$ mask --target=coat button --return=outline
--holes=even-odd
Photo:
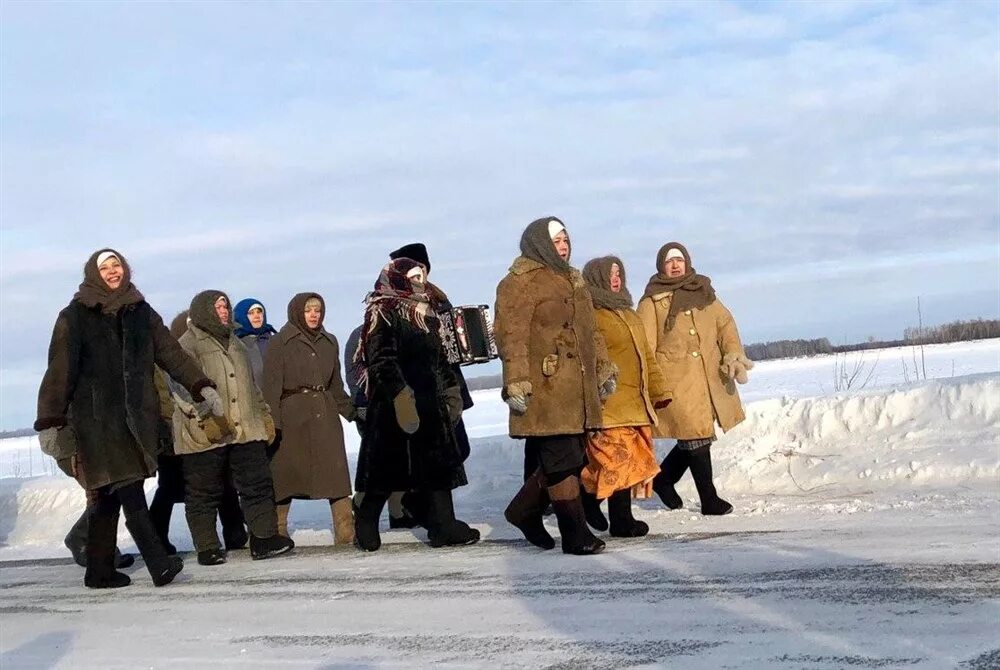
[[[237,401],[237,399],[236,398],[232,398],[231,401],[231,403],[236,403]]]
[[[316,355],[315,351],[314,353],[313,351],[311,354],[312,357],[315,357]]]
[[[698,351],[696,351],[692,353],[693,358],[694,357],[699,357],[699,355],[700,355]]]
[[[564,322],[563,327],[565,329],[569,329],[570,327],[570,323],[568,322]]]
[[[574,358],[574,353],[572,352],[568,352],[566,355],[566,357],[570,359]]]
[[[691,310],[687,310],[683,313],[686,315],[691,315]]]
[[[696,335],[696,330],[693,328],[689,330],[689,334],[692,335]]]
[[[316,418],[318,419],[322,417],[321,416],[320,414],[316,414],[315,417]]]
[[[229,376],[230,378],[234,378],[235,376],[235,374],[234,373],[230,373]]]

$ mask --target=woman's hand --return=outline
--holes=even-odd
[[[518,414],[524,414],[526,412],[532,391],[532,387],[529,381],[510,383],[504,390],[503,395],[503,399],[514,412]]]

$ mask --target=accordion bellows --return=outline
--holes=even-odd
[[[494,335],[489,305],[475,305],[473,306],[458,306],[446,311],[439,313],[440,325],[440,337],[450,364],[469,365],[487,362],[499,357]]]

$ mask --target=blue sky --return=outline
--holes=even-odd
[[[516,253],[520,230],[535,217],[557,214],[569,225],[577,264],[612,251],[626,259],[632,292],[640,293],[662,242],[682,240],[736,315],[745,340],[827,336],[836,341],[898,336],[915,318],[915,298],[922,295],[926,322],[998,315],[1000,295],[1000,22],[996,3],[438,3],[45,3],[4,1],[0,16],[0,429],[30,424],[52,324],[76,288],[89,252],[108,244],[128,255],[139,288],[168,320],[205,287],[262,298],[279,326],[292,293],[318,289],[331,307],[326,326],[343,339],[361,315],[361,302],[390,249],[417,239],[430,245],[434,279],[459,303],[493,303],[495,285]]]

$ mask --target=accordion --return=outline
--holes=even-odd
[[[470,365],[486,362],[499,357],[494,337],[489,305],[475,305],[473,306],[459,306],[439,313],[440,327],[440,338],[450,364]]]

